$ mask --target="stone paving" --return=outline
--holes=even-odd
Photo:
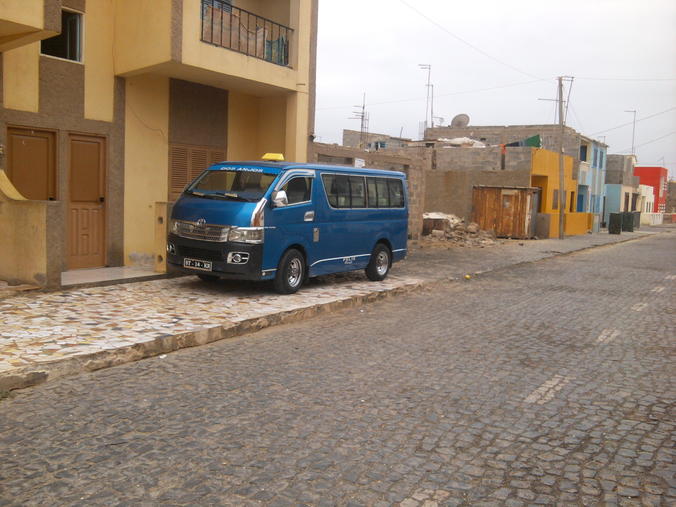
[[[270,288],[263,284],[204,283],[195,277],[185,277],[102,287],[34,294],[0,301],[0,374],[11,374],[12,370],[157,341],[167,337],[226,326],[283,312],[289,312],[342,301],[370,294],[417,286],[421,280],[393,275],[378,284],[368,282],[362,274],[351,274],[309,284],[299,293],[287,297],[271,293]]]
[[[405,507],[567,505],[667,506],[676,504],[674,359],[676,354],[674,235],[663,235],[505,269],[461,283],[438,284],[394,298],[352,308],[175,353],[63,379],[14,393],[0,403],[0,505],[155,506],[166,505],[375,506],[400,505]]]
[[[240,334],[284,320],[290,314],[305,312],[303,318],[323,309],[340,307],[419,287],[424,283],[459,280],[466,274],[484,273],[523,262],[531,262],[563,253],[640,238],[672,229],[654,227],[621,235],[598,234],[568,237],[564,240],[515,241],[501,240],[500,244],[485,248],[469,248],[440,244],[426,244],[424,249],[414,245],[407,260],[394,265],[392,273],[383,283],[368,282],[361,271],[311,280],[299,293],[289,296],[280,296],[272,292],[269,284],[250,284],[239,282],[204,283],[193,277],[156,280],[99,287],[65,290],[47,293],[26,293],[0,300],[0,391],[29,386],[61,376],[115,365]]]

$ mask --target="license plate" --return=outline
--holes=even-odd
[[[187,268],[197,269],[205,271],[212,271],[212,265],[211,261],[207,261],[185,258],[184,257],[183,266]]]

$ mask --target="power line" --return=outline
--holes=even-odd
[[[519,73],[538,80],[544,80],[544,79],[522,70],[493,56],[492,55],[477,47],[452,32],[419,10],[409,4],[403,0],[398,0],[404,5],[415,12],[426,20],[452,37],[486,57]]]
[[[630,125],[634,123],[633,121],[624,123],[611,128],[595,132],[589,135],[592,136],[602,133],[607,132]],[[662,114],[664,114],[674,110],[676,110],[676,107],[672,107],[668,109],[639,119],[636,119],[636,122],[638,122],[652,118]]]
[[[577,79],[587,80],[594,81],[676,81],[676,78],[612,78],[590,77],[577,77]]]
[[[648,141],[635,146],[634,148],[637,148],[648,145],[676,134],[676,131],[672,131],[672,132],[654,139]],[[624,149],[619,151],[619,153],[623,153],[625,152],[632,151],[632,148],[626,148]]]
[[[485,88],[452,92],[435,95],[435,98],[482,92],[530,84],[543,81],[539,79],[527,81]],[[386,101],[370,103],[369,106],[373,106],[409,102],[421,101],[426,100],[425,96],[420,98],[398,99]],[[317,111],[323,110],[342,109],[352,108],[354,106],[331,106],[329,107],[317,108]]]

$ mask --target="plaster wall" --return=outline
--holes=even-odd
[[[155,202],[166,202],[168,191],[168,141],[169,119],[169,79],[161,76],[144,75],[126,78],[124,182],[124,265],[140,265],[149,267],[154,265]]]

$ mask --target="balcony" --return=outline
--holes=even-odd
[[[278,65],[289,67],[289,51],[290,39],[293,29],[237,7],[231,5],[229,1],[221,0],[201,0],[201,41],[213,45],[234,51]]]

